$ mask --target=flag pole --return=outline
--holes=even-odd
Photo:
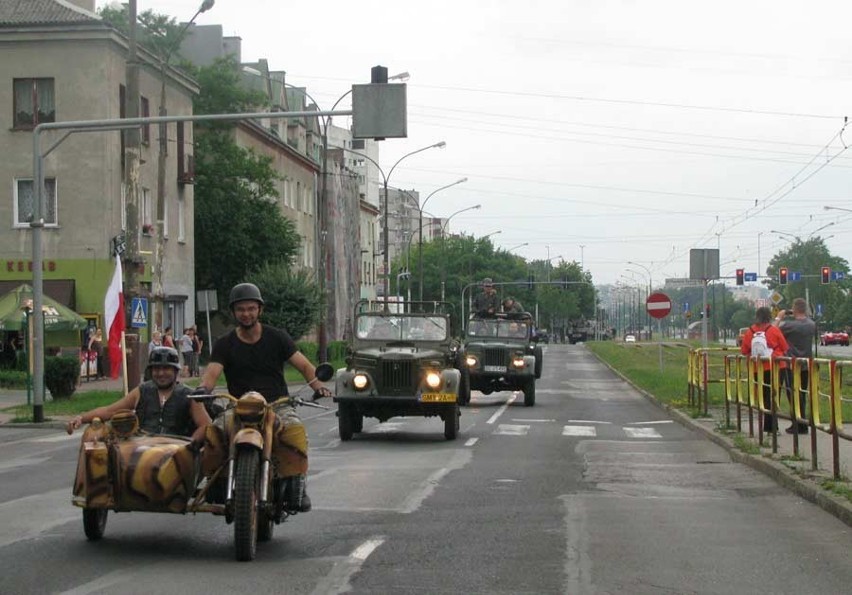
[[[128,394],[128,381],[127,358],[127,351],[126,346],[125,331],[122,329],[121,336],[122,369],[124,395]]]

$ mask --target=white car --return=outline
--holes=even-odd
[[[636,339],[635,335],[629,334],[631,335],[626,335],[624,341],[626,343],[635,343]]]

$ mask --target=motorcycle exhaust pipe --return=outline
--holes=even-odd
[[[269,474],[269,461],[265,460],[262,464],[261,469],[260,500],[262,502],[268,502]]]

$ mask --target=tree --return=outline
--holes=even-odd
[[[268,263],[293,263],[301,242],[293,222],[282,215],[274,199],[278,196],[275,186],[278,176],[271,166],[271,160],[238,146],[233,139],[230,125],[219,124],[215,126],[199,126],[195,139],[196,176],[195,185],[195,221],[196,287],[213,287],[223,293]],[[194,103],[196,113],[233,113],[250,107],[257,95],[240,89],[235,59],[230,57],[196,70],[200,91]]]
[[[295,340],[301,337],[318,323],[324,309],[324,302],[319,286],[315,283],[310,274],[304,271],[293,271],[289,263],[282,261],[265,263],[259,269],[248,276],[247,280],[261,287],[265,303],[263,320],[273,326],[286,329]]]

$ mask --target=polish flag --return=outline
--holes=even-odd
[[[120,372],[122,360],[122,351],[121,347],[122,335],[125,329],[125,319],[122,283],[122,270],[120,256],[116,254],[116,265],[113,277],[106,294],[105,301],[105,322],[108,332],[108,350],[110,366],[110,378],[117,378]]]

